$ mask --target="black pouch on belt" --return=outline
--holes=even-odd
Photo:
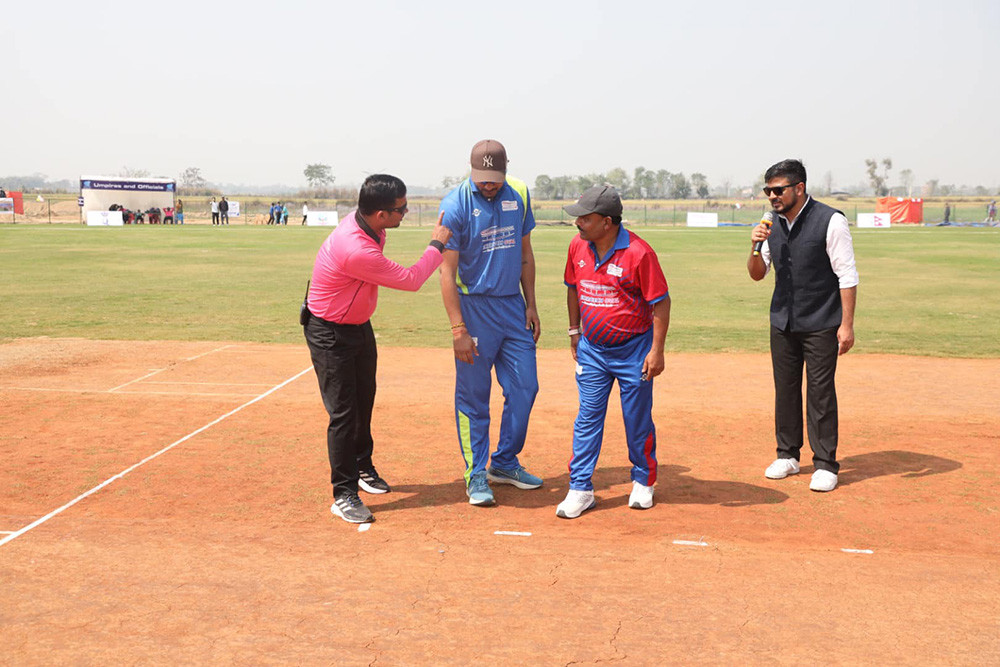
[[[299,320],[301,325],[304,326],[308,323],[311,314],[308,308],[307,303],[310,281],[307,281],[306,293],[303,300],[300,311],[300,315]]]

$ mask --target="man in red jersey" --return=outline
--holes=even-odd
[[[653,488],[656,478],[656,438],[652,415],[652,380],[664,370],[664,344],[669,324],[670,302],[668,287],[655,252],[645,241],[621,226],[623,207],[618,193],[611,186],[594,186],[583,193],[578,202],[563,209],[575,218],[579,234],[570,243],[564,277],[568,290],[569,333],[576,370],[580,407],[574,426],[573,452],[570,464],[570,489],[565,500],[557,506],[557,517],[574,518],[596,505],[591,480],[601,448],[608,397],[615,379],[619,384],[633,485],[628,504],[633,509],[647,509],[653,506]]]

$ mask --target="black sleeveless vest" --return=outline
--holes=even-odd
[[[811,198],[800,212],[790,232],[786,220],[778,217],[767,240],[775,277],[775,286],[770,308],[770,323],[778,329],[799,332],[809,332],[839,326],[842,320],[842,309],[838,277],[834,274],[826,248],[826,235],[832,216],[838,211]]]

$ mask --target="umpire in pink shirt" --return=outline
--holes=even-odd
[[[348,214],[320,248],[313,270],[306,305],[304,331],[325,407],[330,416],[327,440],[334,500],[330,511],[350,523],[368,523],[375,518],[359,497],[359,489],[376,494],[390,492],[390,487],[375,469],[372,459],[373,447],[371,420],[376,388],[377,349],[370,318],[376,308],[379,285],[416,292],[442,261],[442,252],[452,233],[438,221],[428,247],[416,264],[408,268],[391,261],[383,255],[387,229],[398,227],[407,212],[406,186],[400,179],[390,175],[377,174],[367,177],[360,190],[357,209]]]

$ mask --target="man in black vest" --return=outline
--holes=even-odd
[[[765,174],[765,190],[775,215],[771,228],[762,222],[751,232],[754,245],[763,242],[759,254],[752,252],[747,262],[747,270],[754,281],[762,280],[772,266],[775,272],[775,286],[770,308],[770,342],[775,390],[775,418],[777,458],[765,471],[767,478],[778,479],[800,472],[799,458],[803,440],[802,374],[805,364],[807,383],[807,426],[815,470],[809,488],[814,491],[831,491],[837,486],[839,467],[836,457],[838,441],[838,416],[835,375],[838,356],[847,353],[854,344],[854,317],[858,279],[850,230],[844,214],[815,200],[806,193],[806,170],[799,160],[785,160],[770,167]]]

